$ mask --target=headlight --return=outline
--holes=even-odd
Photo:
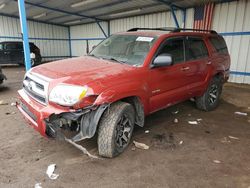
[[[52,90],[49,96],[49,101],[56,103],[63,106],[72,106],[78,102],[83,98],[84,98],[87,92],[87,87],[78,86],[72,85],[71,85],[62,84],[58,85],[54,88]]]

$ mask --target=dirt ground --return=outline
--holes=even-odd
[[[0,187],[22,187],[26,188],[31,187],[40,182],[43,188],[57,187],[55,188],[100,187],[108,188],[113,187],[163,187],[180,188],[203,187],[231,187],[250,188],[250,85],[229,84],[225,85],[220,106],[214,112],[203,112],[196,109],[193,102],[188,101],[158,112],[146,118],[146,124],[144,128],[136,128],[132,139],[150,145],[149,150],[135,149],[132,143],[122,155],[113,159],[93,160],[84,155],[78,150],[67,143],[48,140],[42,137],[30,127],[26,123],[15,107],[10,105],[15,99],[17,90],[21,88],[24,71],[23,67],[2,68],[8,79],[0,88],[0,99],[10,104],[0,106]],[[57,165],[55,173],[59,174],[58,180],[50,180],[46,174],[47,166],[53,163]],[[96,138],[81,143],[93,154],[97,154]],[[188,120],[195,120],[202,119],[198,125],[189,125]],[[234,115],[234,111],[247,112],[249,116]],[[179,123],[173,123],[175,118],[179,119]],[[150,130],[147,135],[144,130]],[[178,114],[172,114],[177,110]]]

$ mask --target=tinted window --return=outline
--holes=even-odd
[[[184,60],[184,42],[183,38],[174,38],[172,39],[168,39],[165,46],[162,48],[158,54],[161,54],[166,53],[171,55],[172,57],[173,63],[177,63],[185,61]]]
[[[5,49],[8,50],[15,50],[17,48],[17,44],[15,43],[6,43],[5,45]]]
[[[23,44],[21,43],[17,43],[17,49],[22,50],[23,50]]]
[[[209,39],[212,44],[216,50],[217,52],[222,53],[228,53],[228,50],[225,42],[223,38],[221,37],[212,37]]]
[[[201,38],[196,38],[188,37],[187,42],[186,54],[186,58],[187,60],[191,60],[200,59],[208,56],[208,51],[206,46],[204,42]]]

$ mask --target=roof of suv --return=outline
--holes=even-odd
[[[124,35],[124,34],[129,35],[139,35],[151,37],[158,37],[166,34],[177,35],[197,35],[201,36],[210,35],[218,35],[216,31],[212,30],[201,30],[197,29],[181,28],[133,28],[125,32],[121,32],[117,34]]]

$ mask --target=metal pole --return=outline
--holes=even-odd
[[[177,28],[179,28],[179,24],[174,10],[174,8],[171,4],[170,9],[171,7],[171,12],[175,22]]]
[[[69,53],[71,59],[72,57],[72,52],[71,39],[71,35],[70,26],[68,26],[68,31],[69,45]]]
[[[28,71],[31,67],[30,50],[29,44],[28,33],[27,23],[26,16],[25,5],[24,0],[18,0],[19,15],[20,19],[21,31],[22,31],[23,43],[24,51],[25,63],[26,71]]]

